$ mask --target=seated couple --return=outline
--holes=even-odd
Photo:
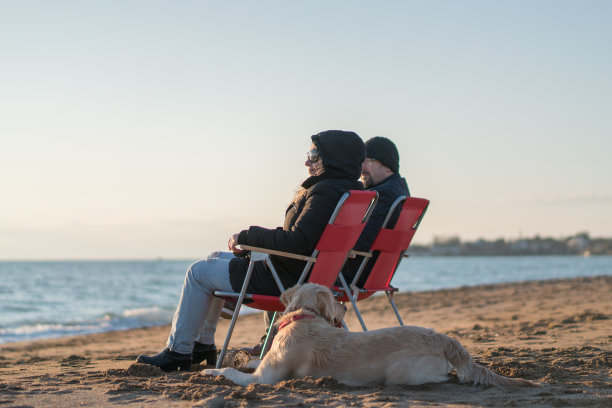
[[[305,163],[309,176],[303,183],[286,211],[283,228],[273,229],[252,226],[231,237],[228,243],[231,252],[215,252],[206,259],[194,263],[187,270],[179,303],[172,322],[172,326],[166,349],[153,356],[139,356],[137,362],[157,366],[165,371],[184,370],[189,369],[190,365],[205,361],[209,365],[215,365],[217,357],[214,337],[224,300],[213,295],[214,291],[240,291],[244,281],[250,258],[236,256],[238,245],[248,245],[293,253],[311,255],[341,196],[349,190],[376,190],[380,196],[378,202],[354,249],[365,251],[369,249],[379,230],[391,205],[397,197],[409,194],[406,182],[399,174],[399,155],[396,147],[390,140],[376,136],[365,143],[355,132],[329,130],[312,136],[310,149]],[[280,295],[279,290],[265,263],[257,262],[255,266],[247,289],[249,293]],[[274,256],[273,263],[285,288],[295,285],[304,267],[306,262]],[[351,282],[360,264],[359,260],[348,260],[343,272],[347,281]],[[366,269],[357,285],[363,284],[370,270]]]

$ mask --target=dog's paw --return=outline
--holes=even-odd
[[[247,362],[249,363],[246,364],[246,368],[251,369],[257,369],[262,362],[262,360],[258,359],[254,359]]]
[[[211,375],[216,377],[217,376],[221,375],[221,370],[219,369],[205,369],[201,371],[201,374]]]

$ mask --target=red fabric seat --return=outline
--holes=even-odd
[[[378,292],[385,292],[400,324],[404,324],[392,299],[393,293],[398,290],[390,285],[391,281],[411,242],[426,211],[429,204],[428,200],[420,198],[400,196],[391,206],[382,227],[374,241],[368,254],[364,259],[350,287],[342,277],[343,286],[333,288],[342,293],[336,298],[340,301],[350,301],[364,331],[368,331],[357,306],[356,302],[365,299]],[[371,257],[375,251],[379,254],[362,288],[356,288],[355,284],[358,280],[367,262],[371,262]],[[391,227],[386,227],[396,210],[401,205],[400,213],[396,223]]]

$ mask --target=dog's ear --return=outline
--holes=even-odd
[[[281,294],[280,299],[283,304],[283,305],[287,306],[290,302],[293,296],[300,286],[296,285],[288,289],[284,292]]]
[[[344,318],[346,311],[346,306],[342,304],[338,303],[334,303],[334,310],[335,312],[333,321],[334,325],[335,326],[340,327],[344,319]]]
[[[333,304],[334,300],[328,288],[323,289],[319,289],[317,295],[317,306],[322,316],[329,322],[333,322],[335,317]]]

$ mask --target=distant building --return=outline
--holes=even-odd
[[[438,256],[445,256],[462,255],[461,242],[459,237],[454,236],[452,237],[434,237],[434,242],[431,248],[431,255]]]
[[[567,242],[567,246],[568,250],[574,253],[583,254],[587,249],[587,248],[591,242],[588,233],[580,233],[572,237],[568,238]]]
[[[533,238],[523,238],[507,241],[500,239],[489,241],[482,238],[472,242],[462,242],[458,236],[444,237],[435,236],[432,245],[413,245],[409,248],[408,253],[414,255],[449,256],[472,256],[527,255],[612,255],[612,238],[602,238],[592,239],[587,232],[581,232],[567,238],[558,239],[550,238],[541,238],[538,234]]]

